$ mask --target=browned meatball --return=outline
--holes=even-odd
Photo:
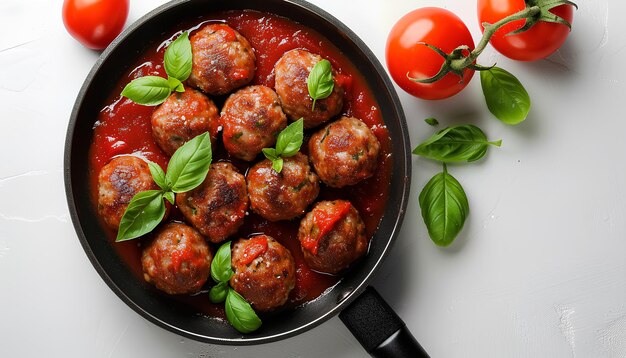
[[[251,209],[264,218],[271,221],[288,220],[304,214],[306,209],[315,199],[319,193],[319,180],[316,174],[310,168],[307,157],[301,153],[297,153],[294,157],[285,158],[281,173],[277,173],[272,167],[272,162],[266,159],[256,164],[248,171],[247,180]]]
[[[289,51],[283,55],[275,65],[275,88],[281,102],[284,111],[291,120],[297,120],[304,117],[304,128],[313,128],[327,121],[332,117],[340,113],[343,106],[343,97],[344,91],[342,87],[338,85],[336,78],[334,88],[330,96],[324,99],[320,99],[316,101],[314,110],[312,110],[313,100],[309,94],[307,82],[309,74],[315,65],[322,60],[322,57],[304,50],[297,49]]]
[[[235,157],[248,161],[253,161],[263,148],[271,147],[275,144],[278,133],[287,126],[287,119],[281,108],[277,95],[271,88],[264,86],[251,86],[240,90],[230,96],[225,102],[220,119],[223,129],[222,138],[226,150]]]
[[[265,235],[258,235],[248,239],[240,239],[232,247],[232,266],[234,273],[230,280],[231,287],[240,294],[258,311],[266,311],[274,309],[284,304],[287,300],[290,292],[294,288],[296,270],[294,260],[289,250],[269,236]]]
[[[190,37],[193,57],[192,71],[188,81],[190,85],[198,88],[208,94],[215,95],[222,95],[247,84],[253,79],[256,69],[256,57],[250,44],[246,38],[226,24],[221,24],[212,23],[204,26]]]
[[[340,200],[333,201],[323,201],[316,204],[312,211],[307,214],[301,222],[298,233],[298,238],[301,244],[305,261],[310,269],[331,274],[335,274],[346,268],[353,262],[366,253],[368,246],[368,239],[366,235],[365,226],[358,212],[348,201]]]
[[[101,169],[98,178],[98,212],[109,227],[116,229],[119,227],[120,221],[129,203],[135,194],[142,191],[155,189],[159,189],[153,180],[147,163],[143,160],[134,156],[126,155],[114,158]]]
[[[351,117],[342,117],[341,119],[329,124],[324,128],[312,135],[309,142],[309,153],[312,164],[320,178],[326,185],[333,187],[343,187],[355,184],[364,179],[371,177],[376,171],[380,149],[380,144],[377,138],[361,120]]]
[[[235,233],[243,223],[248,204],[248,198],[245,179],[232,164],[224,162],[212,163],[207,176],[201,185],[188,192],[177,194],[176,203],[182,213],[190,223],[213,243],[218,243]]]
[[[210,274],[210,268],[213,256],[208,245],[198,232],[185,224],[172,222],[162,228],[151,243],[143,249],[141,261],[145,280],[154,284],[157,288],[170,294],[185,294],[198,292],[207,280]]]
[[[184,93],[175,92],[162,104],[153,112],[151,120],[153,137],[161,149],[167,154],[171,156],[181,146],[186,142],[203,133],[209,132],[213,143],[217,136],[219,124],[219,115],[218,110],[214,103],[207,97],[200,92],[187,87]]]

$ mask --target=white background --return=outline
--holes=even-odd
[[[449,100],[433,102],[419,100],[399,91],[409,124],[413,147],[436,130],[422,122],[426,117],[436,116],[443,125],[471,122],[482,127],[491,139],[503,139],[503,145],[477,164],[450,166],[450,172],[464,185],[472,210],[463,232],[452,247],[442,250],[431,243],[420,216],[417,197],[425,182],[440,169],[438,164],[414,157],[412,197],[401,234],[373,284],[399,314],[432,357],[626,357],[626,228],[625,224],[626,154],[624,106],[626,99],[626,40],[625,1],[579,0],[572,33],[562,49],[548,59],[534,63],[514,63],[488,48],[479,61],[485,66],[495,62],[517,75],[532,96],[534,106],[527,121],[516,127],[505,126],[487,113],[477,76],[463,93]],[[203,344],[176,336],[141,318],[113,294],[91,266],[74,232],[66,204],[63,179],[63,148],[68,120],[77,92],[99,54],[82,47],[65,32],[61,19],[61,0],[0,0],[0,216],[0,357],[364,357],[368,356],[337,318],[297,337],[272,344],[241,348]],[[480,37],[474,1],[372,0],[314,0],[316,4],[340,19],[362,38],[383,63],[386,34],[397,19],[414,8],[436,4],[456,12],[468,25],[476,41]],[[165,1],[159,0],[132,0],[128,24]]]

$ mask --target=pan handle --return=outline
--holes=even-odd
[[[342,321],[371,356],[375,358],[428,358],[428,355],[409,331],[405,324],[374,288],[370,286],[345,309],[338,315]]]

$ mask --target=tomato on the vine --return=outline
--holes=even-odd
[[[77,40],[86,47],[97,50],[101,50],[107,47],[112,40],[120,33],[126,21],[129,10],[129,0],[64,0],[62,12],[64,25],[69,33]]]
[[[468,29],[461,19],[453,13],[445,9],[432,7],[426,7],[412,11],[400,19],[393,27],[388,36],[386,48],[386,60],[389,71],[395,82],[404,90],[414,96],[424,99],[441,99],[449,97],[461,91],[470,82],[475,70],[463,69],[463,78],[453,73],[449,73],[439,80],[433,83],[421,83],[413,82],[408,78],[423,79],[433,77],[438,73],[444,62],[444,58],[432,49],[424,45],[424,43],[437,47],[448,54],[461,45],[467,45],[470,51],[474,49],[474,42]]]
[[[522,28],[525,23],[524,19],[508,23],[497,30],[490,41],[494,48],[508,58],[523,61],[532,61],[545,58],[560,48],[565,41],[570,31],[566,25],[541,21],[538,22],[528,30],[518,34],[506,35],[513,31]],[[525,9],[527,3],[523,0],[478,0],[478,19],[482,29],[483,22],[494,23],[508,16]],[[572,24],[574,6],[565,4],[556,7],[549,11]]]

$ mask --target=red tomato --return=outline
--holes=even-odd
[[[524,26],[524,20],[519,20],[507,24],[496,31],[490,41],[494,48],[507,57],[515,60],[526,61],[532,61],[544,58],[556,51],[565,41],[570,31],[568,27],[559,23],[538,22],[531,29],[519,34],[507,36],[505,35]],[[526,5],[524,0],[478,0],[478,17],[480,25],[485,22],[494,23],[501,19],[524,9]],[[564,19],[571,24],[573,20],[573,5],[560,5],[550,11]]]
[[[407,76],[420,79],[432,77],[436,75],[444,62],[444,58],[431,49],[419,43],[424,42],[437,47],[445,52],[449,53],[460,45],[467,45],[470,49],[474,49],[474,43],[470,33],[466,26],[459,17],[447,10],[433,7],[426,7],[412,11],[400,19],[393,27],[388,36],[386,50],[386,60],[389,71],[395,82],[404,90],[414,96],[424,99],[441,99],[449,97],[461,91],[469,82],[474,74],[473,70],[464,70],[462,79],[454,73],[449,73],[441,79],[431,84],[416,83],[409,80]]]
[[[101,50],[107,47],[110,42],[120,33],[127,19],[129,8],[129,0],[64,0],[62,13],[64,24],[68,32],[77,40],[86,47],[97,50]]]

